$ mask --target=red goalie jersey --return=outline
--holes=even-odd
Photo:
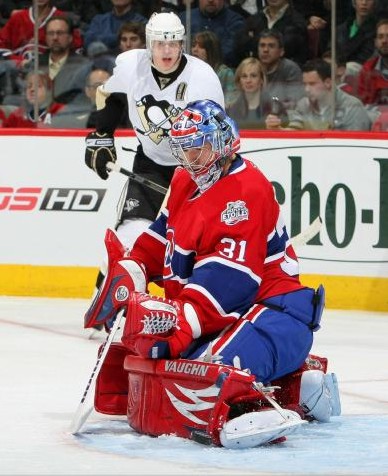
[[[201,316],[199,334],[215,332],[244,315],[254,303],[261,302],[268,298],[300,289],[298,262],[281,215],[279,205],[275,198],[273,187],[257,167],[249,161],[237,156],[227,174],[201,195],[186,170],[178,168],[172,180],[170,197],[166,208],[148,230],[140,236],[130,255],[144,263],[150,281],[161,281],[167,297],[192,303]]]

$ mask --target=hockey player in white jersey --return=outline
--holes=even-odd
[[[171,125],[189,101],[201,99],[212,99],[224,107],[224,98],[222,88],[217,75],[211,67],[203,61],[184,53],[185,29],[177,15],[173,13],[154,13],[146,25],[146,49],[130,50],[119,55],[116,60],[116,66],[112,76],[97,92],[97,128],[86,137],[85,163],[105,181],[108,177],[107,163],[116,161],[117,157],[113,134],[127,105],[129,118],[139,142],[133,165],[133,173],[159,184],[167,189],[176,166],[176,162],[172,156],[167,139]],[[117,233],[124,245],[130,247],[141,232],[155,219],[164,198],[162,194],[134,181],[129,179],[124,192],[126,197],[121,201],[116,228]],[[106,268],[105,261],[99,272],[96,284],[97,289],[102,282]]]

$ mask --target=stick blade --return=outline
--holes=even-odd
[[[88,407],[83,406],[79,406],[73,417],[73,419],[69,427],[69,430],[71,434],[75,435],[79,433],[93,410],[93,406],[89,405]]]
[[[110,331],[101,349],[95,365],[91,374],[83,395],[71,422],[69,430],[73,435],[80,433],[83,426],[94,408],[94,398],[96,381],[112,342],[116,333],[120,328],[121,322],[124,317],[124,310],[121,310],[118,314]]]

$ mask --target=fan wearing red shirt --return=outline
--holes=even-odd
[[[34,17],[34,11],[33,6],[28,8],[15,11],[4,26],[0,31],[0,48],[10,50],[12,55],[11,58],[17,61],[23,59],[27,59],[32,52],[34,47],[34,29],[36,20],[39,26],[38,33],[39,50],[42,52],[47,48],[45,37],[45,26],[47,22],[52,16],[59,15],[64,15],[67,13],[51,5],[51,0],[38,0],[38,16],[37,21]],[[79,31],[76,29],[74,37],[74,48],[80,48],[82,45],[82,39]]]

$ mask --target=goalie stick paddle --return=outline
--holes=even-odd
[[[322,219],[318,216],[307,228],[297,235],[293,237],[291,237],[291,242],[293,246],[297,247],[302,246],[304,245],[318,234],[321,228],[322,224]]]
[[[124,311],[123,309],[117,316],[111,329],[103,345],[89,379],[82,397],[77,409],[74,415],[69,429],[72,434],[76,434],[79,433],[82,427],[88,418],[94,407],[93,403],[90,400],[90,395],[95,395],[92,391],[109,349],[113,341],[115,335],[120,326]]]
[[[122,167],[118,163],[108,162],[107,165],[107,170],[114,171],[120,173],[130,178],[136,182],[143,185],[148,187],[155,191],[156,191],[164,195],[167,193],[167,188],[164,187],[152,181],[130,171]]]

